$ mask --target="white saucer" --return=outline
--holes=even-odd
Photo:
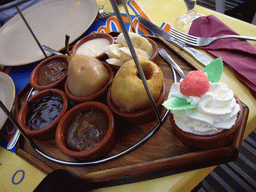
[[[59,50],[65,47],[65,35],[70,35],[70,43],[71,43],[81,36],[91,25],[97,16],[98,10],[98,6],[96,0],[44,0],[22,11],[22,13],[36,37],[42,45],[46,45],[56,50]],[[17,14],[0,28],[0,64],[7,66],[15,66],[27,64],[43,59],[44,56],[32,35],[19,14]]]
[[[2,72],[0,72],[0,99],[9,111],[10,111],[13,105],[15,97],[15,86],[13,81],[10,76]],[[6,115],[0,107],[0,130],[1,130],[6,121],[7,117]]]

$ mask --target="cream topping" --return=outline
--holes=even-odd
[[[174,97],[179,97],[184,98],[193,105],[197,104],[198,106],[197,108],[189,109],[188,110],[172,111],[176,125],[184,131],[192,133],[204,135],[217,133],[225,129],[230,129],[234,125],[237,118],[237,115],[240,110],[240,106],[236,102],[233,91],[229,89],[227,85],[223,83],[219,82],[220,83],[210,83],[210,89],[204,94],[198,97],[190,96],[185,96],[180,92],[179,83],[174,83],[171,88],[169,98]]]

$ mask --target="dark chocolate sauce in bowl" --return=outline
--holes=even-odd
[[[26,117],[26,123],[27,129],[32,130],[38,130],[43,128],[49,125],[57,118],[61,111],[63,106],[63,101],[61,97],[56,95],[48,95],[43,97],[34,103],[29,104],[29,106],[31,106],[29,111]]]
[[[71,121],[67,130],[66,137],[65,141],[68,148],[74,151],[82,151],[87,150],[97,145],[105,136],[108,130],[108,126],[109,124],[107,115],[103,112],[99,111],[95,109],[91,109],[91,110],[84,112],[80,112],[76,115],[75,116],[72,121]]]

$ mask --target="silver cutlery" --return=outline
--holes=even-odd
[[[99,19],[104,20],[110,17],[112,15],[110,13],[106,13],[104,10],[104,5],[100,5],[99,8],[97,16]]]
[[[16,130],[13,136],[7,145],[7,149],[10,150],[15,146],[18,140],[21,133],[20,133],[19,129],[16,129]],[[26,101],[32,96],[36,94],[37,92],[38,94],[38,90],[34,90],[32,87],[26,99]]]
[[[185,77],[185,75],[181,68],[179,66],[172,58],[165,49],[161,48],[159,48],[158,51],[161,56],[165,59],[171,68],[173,67],[178,73],[179,73],[180,77],[184,79]]]
[[[56,55],[63,55],[63,54],[45,45],[42,45],[42,48],[46,51],[50,52]]]
[[[190,35],[186,33],[184,33],[173,28],[171,28],[169,32],[170,34],[182,42],[192,46],[206,46],[219,39],[228,38],[235,38],[243,40],[251,40],[256,41],[256,38],[254,37],[243,36],[235,35],[224,35],[213,37],[198,37]]]
[[[164,39],[173,43],[182,49],[180,50],[183,51],[184,51],[190,54],[191,55],[198,61],[204,65],[207,65],[214,60],[214,59],[207,55],[199,51],[194,48],[189,46],[184,43],[181,42],[174,37],[169,33],[159,27],[146,19],[139,15],[136,15],[136,18],[140,24],[141,24],[149,30],[154,33],[164,38]]]

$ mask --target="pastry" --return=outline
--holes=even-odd
[[[111,89],[111,98],[116,107],[117,107],[122,111],[133,112],[151,107],[151,104],[149,99],[142,81],[140,77],[139,78],[139,73],[135,64],[133,60],[130,60],[122,65],[114,78]],[[152,95],[155,101],[158,101],[163,86],[164,78],[163,74],[161,70],[158,65],[151,61],[144,59],[140,59],[140,64],[147,80],[147,83],[150,89]]]

